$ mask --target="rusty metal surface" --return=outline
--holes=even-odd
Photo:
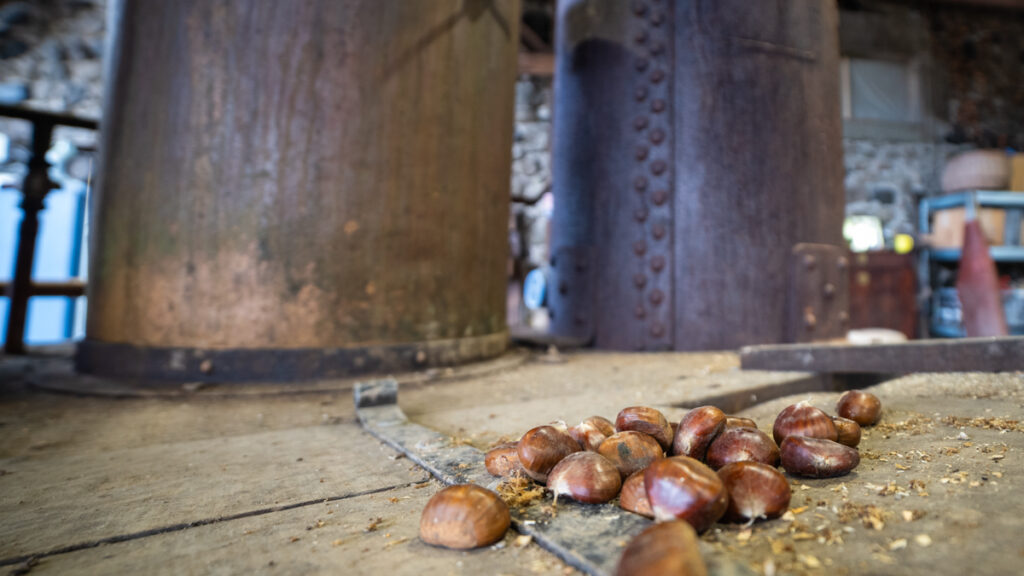
[[[580,504],[564,498],[553,516],[544,509],[549,505],[547,501],[535,501],[526,507],[512,510],[512,524],[517,531],[532,536],[537,543],[571,566],[591,576],[613,575],[622,550],[628,541],[651,523],[648,519],[625,511],[613,504]],[[406,456],[446,485],[472,483],[493,489],[499,480],[486,471],[483,452],[473,447],[457,443],[450,437],[420,425],[410,422],[398,404],[398,383],[391,379],[357,383],[355,390],[355,402],[360,423],[371,434]],[[753,576],[745,564],[720,556],[710,557],[708,545],[701,543],[710,574],[717,576]]]
[[[439,0],[427,2],[232,0],[214,3],[197,0],[153,4],[127,0],[116,25],[111,81],[103,130],[104,163],[94,203],[87,338],[97,343],[218,351],[267,349],[286,351],[398,345],[504,335],[508,203],[519,14],[518,0]]]
[[[594,265],[592,293],[576,301],[569,292],[564,315],[586,317],[594,326],[594,343],[598,348],[656,350],[730,349],[747,344],[786,341],[789,250],[800,241],[841,246],[842,178],[838,81],[837,11],[834,4],[812,0],[750,2],[693,0],[659,1],[570,0],[559,4],[554,140],[555,207],[552,248],[590,249]],[[554,330],[567,333],[569,327],[555,320]]]
[[[849,329],[849,255],[847,249],[829,245],[802,243],[793,247],[790,259],[790,289],[788,303],[788,342],[805,342],[822,341],[845,337]]]
[[[1024,337],[1002,337],[998,338],[974,338],[947,340],[923,340],[904,343],[854,346],[842,344],[802,344],[753,346],[741,349],[741,367],[746,370],[791,370],[832,373],[871,373],[894,374],[921,372],[1003,372],[1024,370]]]
[[[318,379],[422,369],[433,366],[450,366],[497,356],[506,349],[508,335],[501,333],[486,336],[435,340],[414,343],[338,348],[278,349],[222,349],[143,347],[126,344],[100,342],[87,339],[78,344],[75,356],[76,369],[87,374],[132,380],[142,387],[160,386],[164,383],[199,382],[294,382]]]

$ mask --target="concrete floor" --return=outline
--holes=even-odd
[[[0,571],[43,573],[213,573],[566,574],[574,571],[537,546],[510,534],[500,544],[472,553],[429,548],[417,539],[419,512],[441,484],[361,430],[355,421],[350,381],[324,381],[302,389],[269,386],[154,389],[134,397],[117,385],[69,375],[67,358],[0,359]],[[886,407],[881,425],[864,433],[861,467],[847,477],[829,480],[794,480],[793,512],[783,519],[744,527],[718,525],[702,537],[706,554],[727,554],[763,574],[1013,574],[1024,562],[1023,452],[1024,378],[1019,374],[911,375],[873,388]],[[766,432],[780,408],[805,397],[829,411],[838,396],[824,380],[803,373],[740,372],[732,354],[674,354],[640,355],[585,353],[529,356],[517,352],[497,361],[462,369],[401,376],[400,404],[412,420],[483,448],[502,437],[514,437],[534,425],[559,418],[572,422],[595,413],[611,417],[624,405],[654,405],[676,420],[688,407],[712,402],[755,418]],[[107,396],[75,396],[51,391],[77,388]]]

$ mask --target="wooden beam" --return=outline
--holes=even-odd
[[[33,282],[30,286],[28,292],[29,297],[51,296],[77,297],[86,295],[86,283],[81,281],[70,281],[66,282]],[[10,288],[10,282],[4,281],[0,281],[0,295],[7,295]]]
[[[520,52],[518,55],[518,70],[520,75],[526,75],[544,77],[552,77],[554,74],[554,53],[534,53]]]

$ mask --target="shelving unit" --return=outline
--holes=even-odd
[[[937,211],[963,207],[970,213],[972,208],[999,208],[1007,211],[1004,229],[1004,245],[990,246],[990,253],[996,265],[1024,264],[1024,247],[1021,243],[1021,222],[1024,217],[1024,192],[1000,191],[967,191],[944,196],[923,198],[919,206],[919,229],[923,235],[931,233],[931,217]],[[919,278],[921,289],[921,306],[922,322],[932,336],[953,338],[965,336],[962,330],[945,323],[935,323],[934,304],[934,295],[939,288],[933,282],[933,265],[953,266],[959,263],[962,250],[945,248],[935,249],[923,248],[920,253],[919,268]],[[1011,333],[1024,333],[1024,327],[1018,326],[1016,330],[1011,324]]]

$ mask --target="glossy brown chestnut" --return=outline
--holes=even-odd
[[[723,515],[728,505],[728,495],[721,480],[712,470],[702,463],[692,458],[684,456],[675,456],[653,462],[644,473],[644,481],[647,494],[655,519],[661,521],[679,519],[689,522],[698,532],[702,532],[708,528]]]
[[[834,441],[838,438],[838,432],[830,416],[806,402],[801,402],[783,409],[777,417],[773,427],[773,437],[777,444],[781,446],[782,440],[791,435],[826,439]]]
[[[598,448],[598,453],[613,462],[619,470],[622,477],[625,478],[635,472],[646,468],[651,462],[664,457],[664,452],[656,440],[645,434],[633,431],[628,431],[617,433],[607,438]]]
[[[693,528],[685,522],[673,521],[656,524],[647,528],[632,540],[622,554],[616,572],[616,576],[707,576],[707,568],[699,550],[698,538]]]
[[[619,494],[621,486],[621,477],[616,465],[596,452],[577,452],[566,457],[555,466],[548,475],[547,486],[555,495],[556,500],[559,495],[564,495],[576,501],[587,503],[603,503],[609,501]]]
[[[615,422],[616,431],[634,431],[646,434],[654,438],[664,449],[668,449],[672,442],[672,431],[669,422],[661,412],[653,408],[640,406],[626,408],[619,412]]]
[[[540,482],[546,482],[548,473],[557,463],[570,454],[580,451],[580,446],[568,433],[562,432],[551,426],[546,425],[534,428],[527,432],[518,442],[517,452],[521,465],[530,477]]]
[[[857,390],[851,390],[842,395],[837,404],[837,412],[839,416],[852,420],[863,426],[871,426],[879,421],[882,406],[880,400],[872,394]]]
[[[419,531],[421,539],[428,544],[456,549],[469,549],[493,544],[503,537],[510,525],[510,514],[507,506],[496,494],[477,485],[468,484],[447,487],[433,496],[422,512]]]
[[[681,420],[672,444],[672,454],[692,457],[699,460],[703,460],[707,450],[713,440],[725,428],[726,416],[719,408],[711,406],[702,406],[689,411]]]
[[[526,474],[520,463],[517,450],[518,442],[509,442],[496,446],[488,451],[485,456],[485,466],[489,473],[495,476],[504,477],[516,474]]]
[[[613,435],[615,431],[614,425],[608,419],[598,416],[591,416],[568,430],[570,435],[577,441],[584,450],[596,451],[601,442],[609,436]]]
[[[790,436],[785,439],[780,447],[782,467],[790,474],[816,478],[825,478],[839,476],[846,474],[856,467],[860,460],[859,452],[854,448],[829,440],[796,436]]]
[[[641,470],[632,474],[623,482],[620,494],[620,507],[626,510],[649,518],[653,518],[653,513],[646,493],[646,489],[644,483],[644,471]]]
[[[729,463],[744,461],[752,461],[762,463],[773,467],[778,465],[780,457],[779,448],[770,436],[756,428],[743,427],[727,428],[711,443],[706,455],[706,464],[716,471]]]
[[[841,417],[834,417],[833,420],[838,432],[838,442],[847,446],[856,447],[859,443],[861,439],[861,427],[857,422]]]
[[[756,422],[750,418],[729,416],[726,419],[726,428],[742,427],[757,428]]]
[[[787,510],[791,497],[791,489],[789,483],[781,472],[771,466],[756,462],[743,461],[728,464],[717,472],[729,495],[729,504],[723,520],[733,522],[742,522],[755,520],[776,518]]]

